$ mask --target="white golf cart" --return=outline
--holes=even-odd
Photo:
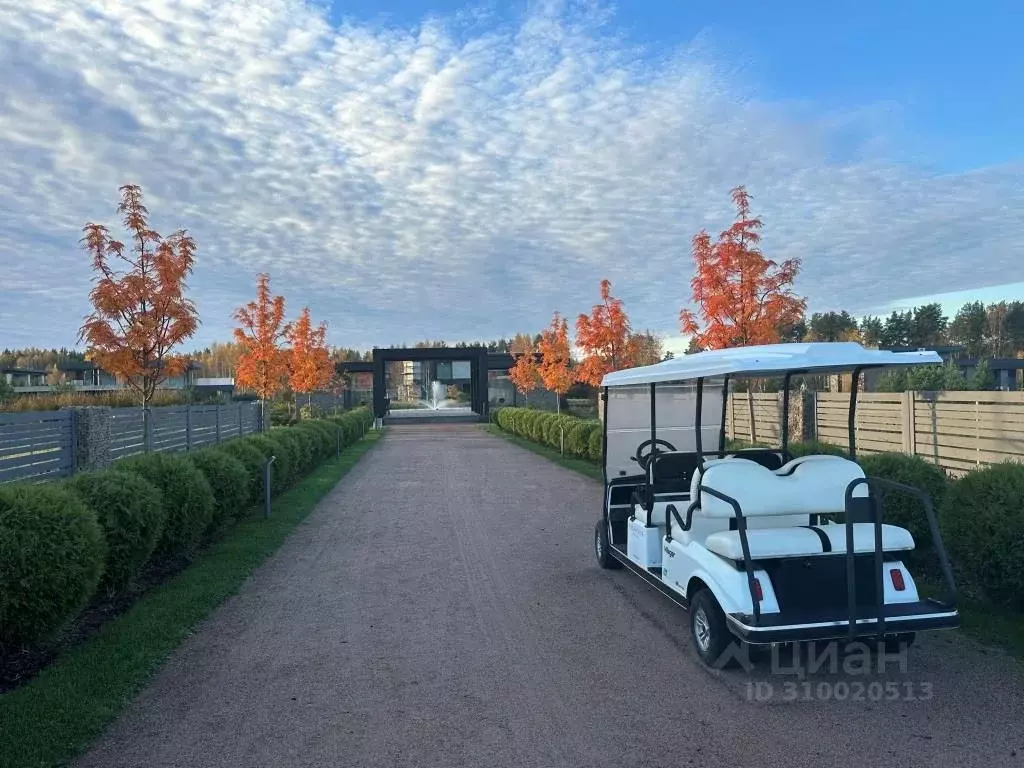
[[[788,452],[789,395],[792,376],[852,372],[849,414],[849,454],[856,456],[854,424],[859,376],[865,369],[941,363],[935,352],[892,353],[845,342],[766,345],[702,352],[648,366],[610,373],[602,380],[603,417],[604,511],[596,527],[595,551],[603,568],[627,568],[689,611],[694,646],[704,663],[715,665],[735,640],[756,644],[850,638],[876,638],[888,645],[909,645],[916,631],[956,627],[959,623],[953,579],[929,497],[918,489],[867,476],[855,461],[832,455],[791,456]],[[731,378],[784,378],[780,449],[725,450],[726,397]],[[923,598],[900,556],[916,546],[909,531],[883,522],[881,491],[910,493],[922,500],[948,593],[946,600]]]

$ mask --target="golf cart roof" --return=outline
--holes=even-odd
[[[861,367],[870,368],[894,366],[941,364],[942,358],[934,351],[895,352],[865,348],[857,342],[810,342],[749,346],[699,352],[651,365],[608,373],[601,382],[604,387],[632,386],[659,382],[691,380],[726,376],[749,377],[778,376],[787,373],[842,373]]]

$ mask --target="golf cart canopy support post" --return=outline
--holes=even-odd
[[[697,459],[700,465],[703,465],[702,424],[701,418],[702,414],[703,396],[703,388],[704,378],[698,378],[696,384],[696,405],[695,428],[695,438]]]
[[[727,374],[723,379],[722,390],[722,397],[721,420],[719,438],[719,458],[725,458],[726,434],[727,410],[729,399],[729,386],[730,378]]]
[[[855,424],[857,399],[859,387],[859,381],[861,374],[866,368],[862,366],[853,369],[850,393],[850,400],[848,412],[848,442],[849,454],[852,460],[856,458],[856,431]]]

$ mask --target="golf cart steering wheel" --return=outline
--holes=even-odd
[[[677,451],[676,447],[667,441],[662,439],[657,439],[653,440],[649,439],[644,441],[637,447],[636,454],[633,458],[646,472],[648,464],[655,445],[662,446],[669,451]],[[646,453],[644,449],[650,449]]]

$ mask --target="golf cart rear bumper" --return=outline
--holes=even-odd
[[[745,614],[727,614],[729,629],[744,641],[755,644],[835,639],[847,639],[851,637],[849,619],[834,620],[794,622],[784,615],[761,616],[756,626],[752,617]],[[866,638],[922,631],[957,628],[960,623],[958,611],[930,602],[924,602],[905,605],[887,605],[884,625],[880,629],[877,617],[856,618],[853,638]]]

